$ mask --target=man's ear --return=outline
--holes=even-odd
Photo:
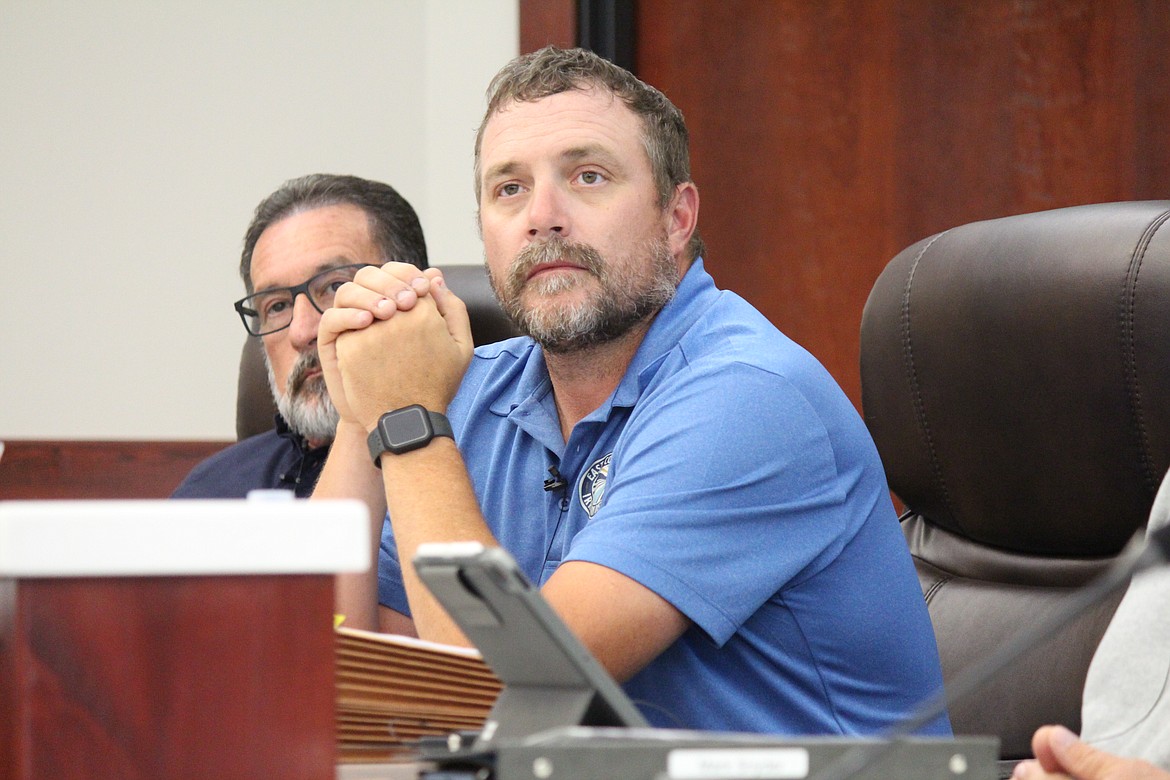
[[[692,182],[686,182],[676,185],[674,193],[664,212],[668,245],[671,253],[674,257],[689,260],[685,256],[690,240],[696,229],[699,210],[699,195],[696,185]]]

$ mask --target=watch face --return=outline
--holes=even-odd
[[[379,423],[384,443],[390,451],[400,452],[429,442],[433,435],[432,428],[426,410],[420,406],[411,406],[396,411],[382,417]]]

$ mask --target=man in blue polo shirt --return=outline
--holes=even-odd
[[[823,368],[742,299],[716,287],[704,267],[697,225],[699,194],[689,174],[686,127],[678,110],[659,92],[588,51],[547,49],[514,60],[494,79],[476,145],[476,177],[487,268],[504,309],[527,336],[472,351],[465,309],[436,272],[395,265],[360,271],[322,318],[319,342],[323,368],[342,421],[315,496],[361,496],[385,522],[376,576],[341,581],[338,604],[349,620],[445,642],[465,641],[407,564],[420,543],[469,540],[508,548],[561,617],[658,726],[798,734],[865,734],[894,725],[942,683],[927,609],[891,505],[877,452],[853,406]],[[924,731],[949,734],[945,716]]]

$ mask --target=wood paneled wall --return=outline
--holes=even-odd
[[[859,406],[858,334],[861,312],[874,279],[894,253],[925,236],[970,221],[1082,203],[1170,196],[1170,59],[1164,54],[1170,37],[1170,3],[1158,0],[690,0],[637,0],[637,75],[664,91],[684,111],[692,136],[693,173],[702,197],[700,226],[708,247],[708,267],[721,285],[740,293],[823,362]],[[521,4],[521,24],[528,50],[549,41]]]
[[[690,4],[685,15],[669,0],[640,0],[638,74],[665,91],[683,110],[693,134],[694,175],[703,197],[700,225],[708,242],[711,270],[721,284],[746,296],[778,326],[817,355],[859,404],[858,335],[861,311],[874,279],[894,253],[924,236],[969,221],[1081,203],[1162,197],[1170,193],[1170,110],[1166,44],[1170,39],[1170,4],[1155,1],[879,0],[704,2]]]
[[[520,53],[529,53],[550,44],[565,48],[574,46],[576,42],[577,24],[577,0],[519,0],[520,24]]]
[[[194,465],[231,442],[123,441],[54,441],[8,440],[0,464],[0,500],[33,499],[150,498],[167,498]]]

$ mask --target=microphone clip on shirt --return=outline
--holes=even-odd
[[[556,466],[554,465],[548,467],[548,471],[551,476],[543,481],[543,489],[546,493],[561,489],[567,486],[567,482],[562,476]]]

